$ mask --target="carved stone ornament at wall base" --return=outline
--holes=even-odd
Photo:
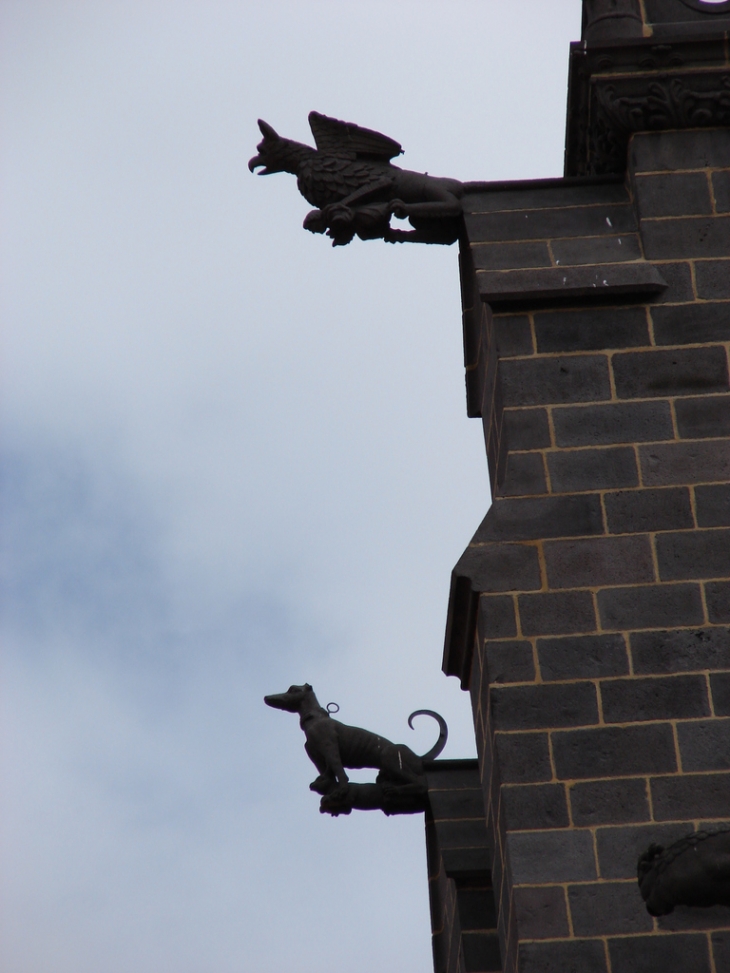
[[[301,728],[305,734],[305,750],[320,774],[310,785],[310,789],[322,795],[319,811],[336,816],[349,813],[353,810],[382,810],[386,815],[415,813],[426,810],[428,803],[428,791],[424,763],[437,757],[445,746],[448,734],[446,723],[440,715],[430,710],[417,710],[407,719],[410,727],[416,715],[429,715],[438,722],[440,731],[437,743],[424,755],[420,757],[404,744],[395,744],[379,735],[358,727],[353,727],[333,719],[329,711],[320,705],[310,684],[291,686],[285,693],[266,696],[263,701],[271,707],[298,714]],[[351,783],[344,768],[373,768],[379,771],[374,783]]]
[[[699,831],[684,837],[667,848],[653,843],[638,860],[638,880],[641,893],[649,913],[654,916],[668,915],[679,905],[698,907],[730,906],[730,827],[709,832]]]

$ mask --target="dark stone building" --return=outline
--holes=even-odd
[[[439,761],[429,776],[431,807],[427,828],[436,973],[720,973],[730,970],[730,908],[677,908],[669,917],[651,918],[635,881],[637,857],[648,845],[730,822],[730,40],[730,3],[695,0],[584,0],[583,40],[571,46],[565,178],[527,182],[471,184],[465,194],[461,262],[468,414],[482,419],[494,500],[452,575],[443,669],[471,693],[479,761]]]

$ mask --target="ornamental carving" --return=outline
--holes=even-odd
[[[638,861],[638,880],[641,893],[649,913],[654,916],[670,914],[677,905],[706,908],[716,905],[730,906],[730,828],[709,832],[701,831],[685,836],[667,848],[653,843]]]
[[[592,78],[591,118],[587,133],[587,159],[584,172],[591,175],[620,174],[625,170],[627,145],[630,135],[636,132],[723,126],[730,126],[730,73],[704,72],[695,74],[638,76],[610,79]]]
[[[720,75],[708,75],[712,87],[704,88],[698,76],[688,81],[681,77],[660,78],[652,80],[641,94],[634,95],[622,94],[618,86],[613,84],[596,84],[596,93],[601,107],[615,126],[629,133],[639,131],[719,126],[730,125],[730,74]]]

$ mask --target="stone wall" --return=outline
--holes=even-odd
[[[493,877],[504,971],[529,973],[635,973],[666,968],[674,973],[717,973],[730,967],[730,909],[678,910],[664,919],[649,917],[636,884],[636,858],[653,841],[667,843],[693,830],[730,822],[730,523],[730,130],[641,133],[631,138],[627,178],[564,180],[474,187],[467,200],[461,256],[469,413],[482,417],[495,501],[453,573],[443,668],[471,692],[490,840],[494,845]]]
[[[502,969],[494,895],[491,883],[492,848],[487,833],[478,762],[474,760],[440,760],[432,763],[427,771],[430,809],[426,816],[426,839],[435,973],[499,973]]]

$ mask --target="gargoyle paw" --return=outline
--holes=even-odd
[[[401,219],[405,218],[408,214],[408,207],[402,200],[397,199],[390,201],[390,212],[398,218]]]

